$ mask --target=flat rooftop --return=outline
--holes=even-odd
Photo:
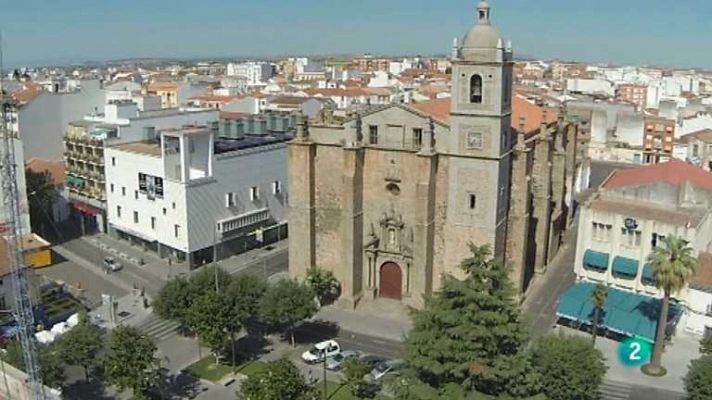
[[[117,149],[128,152],[134,153],[143,154],[155,157],[161,157],[161,150],[159,144],[156,142],[131,142],[127,143],[113,146],[110,147]]]
[[[215,140],[214,145],[214,151],[215,155],[224,154],[237,151],[291,141],[293,135],[266,135],[264,136],[248,136],[237,139],[230,139],[220,138]],[[123,151],[147,155],[160,158],[161,154],[160,143],[156,141],[143,141],[141,142],[134,142],[110,146],[113,148]]]

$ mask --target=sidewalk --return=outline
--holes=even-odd
[[[105,234],[95,234],[97,235],[81,237],[85,241],[102,250],[115,254],[119,257],[123,254],[122,259],[138,266],[137,260],[143,260],[145,264],[139,265],[141,269],[149,272],[161,281],[166,281],[173,277],[184,275],[188,275],[200,270],[200,268],[191,271],[186,263],[173,260],[169,266],[167,259],[160,259],[155,252],[145,251],[141,248],[111,237]],[[265,258],[277,254],[286,253],[289,241],[286,239],[270,245],[271,250],[266,250],[262,248],[255,249],[218,261],[218,265],[229,274],[234,274],[254,266]]]
[[[603,354],[606,359],[606,363],[609,368],[606,375],[606,380],[617,382],[624,382],[629,385],[680,392],[684,392],[684,377],[688,370],[688,366],[690,361],[699,357],[699,338],[692,334],[679,330],[673,338],[673,342],[667,345],[663,354],[662,363],[669,373],[662,377],[651,377],[643,374],[639,367],[633,368],[625,366],[619,362],[618,349],[621,343],[604,337],[597,337],[596,346]],[[566,327],[560,326],[556,329],[562,334],[573,336],[583,336],[590,339],[590,333],[580,331]]]
[[[331,306],[324,307],[311,319],[316,320],[322,320],[337,323],[340,329],[356,333],[400,342],[413,326],[407,311],[401,304],[384,300],[376,300],[360,306],[355,310],[346,310]]]

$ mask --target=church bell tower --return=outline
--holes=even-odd
[[[447,152],[450,156],[449,168],[450,177],[448,221],[459,234],[476,245],[488,244],[496,257],[501,259],[504,254],[507,212],[509,204],[510,170],[510,153],[513,141],[510,125],[511,121],[512,74],[513,66],[511,44],[506,44],[491,22],[491,8],[487,0],[479,1],[476,11],[476,23],[463,39],[457,51],[453,51],[452,88],[450,119],[450,134],[447,138]],[[460,255],[463,244],[459,242],[451,253]]]

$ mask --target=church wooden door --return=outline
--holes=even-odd
[[[402,275],[400,267],[396,264],[391,262],[383,264],[380,270],[380,282],[379,293],[380,297],[400,300],[402,295]]]

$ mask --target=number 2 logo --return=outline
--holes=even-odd
[[[629,346],[632,351],[630,352],[629,359],[632,361],[639,361],[642,359],[641,358],[639,354],[641,350],[641,347],[640,343],[636,342],[632,342]]]

